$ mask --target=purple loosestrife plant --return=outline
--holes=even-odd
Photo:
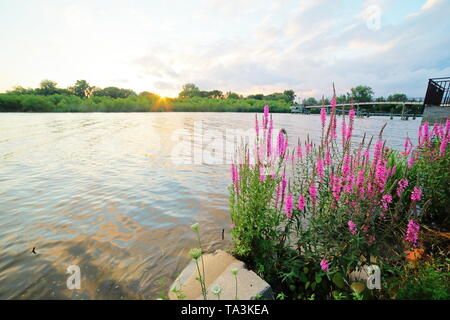
[[[412,247],[417,247],[419,235],[420,227],[420,225],[413,220],[410,220],[407,227],[406,235],[405,239],[409,242]]]
[[[235,226],[232,231],[233,237],[234,253],[247,262],[265,279],[283,282],[295,272],[292,266],[302,264],[311,272],[330,271],[329,261],[333,261],[333,276],[327,280],[331,289],[341,287],[343,282],[335,279],[345,279],[349,272],[359,267],[363,261],[368,261],[375,257],[380,265],[388,263],[395,252],[400,256],[402,249],[397,247],[411,217],[430,192],[421,186],[422,177],[410,176],[419,172],[416,168],[425,157],[431,165],[448,157],[449,152],[446,148],[450,123],[432,130],[424,126],[419,129],[419,145],[414,147],[409,139],[405,140],[405,152],[397,153],[387,147],[382,135],[384,126],[377,137],[364,137],[354,145],[352,132],[356,113],[351,108],[347,121],[339,121],[342,125],[338,132],[335,95],[333,96],[328,120],[323,111],[317,121],[323,126],[321,141],[311,141],[309,137],[293,146],[288,143],[287,133],[283,130],[279,131],[275,148],[272,144],[273,124],[269,110],[265,108],[255,150],[255,163],[249,162],[232,170],[232,184],[230,188],[230,209],[231,219]],[[414,229],[410,230],[408,238],[414,240]],[[249,152],[244,145],[237,153]],[[338,140],[337,132],[342,135]],[[385,250],[390,246],[394,250]]]

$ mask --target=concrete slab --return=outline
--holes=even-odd
[[[254,272],[246,269],[244,263],[234,258],[234,257],[222,250],[218,250],[214,253],[205,255],[203,257],[205,268],[206,287],[208,292],[207,300],[216,300],[219,298],[211,292],[211,288],[215,285],[220,285],[221,289],[220,300],[234,300],[236,295],[236,283],[234,275],[231,272],[232,269],[238,269],[237,279],[238,283],[238,290],[237,295],[240,300],[250,300],[256,297],[259,299],[273,299],[273,293],[270,285],[262,279]],[[181,290],[187,300],[203,299],[200,283],[196,278],[198,275],[197,267],[193,259],[188,266],[183,270],[179,277],[175,280],[170,289],[171,290],[175,287]],[[177,300],[177,295],[170,291],[168,299]],[[199,264],[200,270],[202,270],[201,261],[199,258]]]
[[[252,271],[246,269],[244,264],[239,261],[229,265],[219,277],[213,282],[208,291],[207,300],[216,300],[219,298],[211,292],[211,288],[218,284],[222,290],[220,297],[221,300],[232,300],[236,299],[236,279],[237,277],[237,300],[250,300],[254,299],[273,300],[274,298],[272,290],[269,284]],[[231,272],[232,269],[236,269],[239,271],[235,277]],[[202,296],[197,299],[203,299]]]
[[[432,124],[437,123],[445,123],[448,118],[449,120],[450,116],[450,107],[426,106],[424,109],[422,117],[422,122],[420,123],[424,124],[427,120],[432,126]]]

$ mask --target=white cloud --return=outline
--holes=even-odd
[[[218,89],[224,91],[232,90],[240,93],[269,92],[293,89],[300,95],[331,95],[331,83],[335,81],[338,93],[344,93],[352,87],[361,84],[370,85],[378,96],[401,91],[413,96],[423,96],[428,77],[449,76],[450,56],[450,23],[447,16],[450,9],[450,1],[429,0],[420,7],[414,6],[415,13],[405,12],[395,18],[395,25],[382,16],[392,14],[393,0],[371,0],[355,3],[342,0],[332,1],[320,0],[270,1],[248,0],[244,2],[220,0],[193,2],[180,1],[169,5],[143,7],[140,1],[128,9],[123,5],[110,8],[102,13],[92,10],[80,24],[76,14],[71,22],[73,26],[62,30],[64,37],[41,30],[41,37],[35,40],[26,34],[16,37],[21,40],[0,53],[0,67],[6,75],[29,71],[36,80],[54,76],[59,83],[66,83],[56,76],[74,77],[65,82],[72,83],[79,77],[87,77],[95,85],[107,84],[112,79],[123,79],[122,83],[137,90],[146,90],[175,97],[184,83],[193,82],[205,90]],[[364,11],[368,6],[378,6],[382,15],[380,29],[373,31],[368,28]],[[22,62],[13,68],[4,63],[15,55]],[[92,2],[83,2],[69,12],[81,12]],[[39,65],[33,62],[45,55],[46,62]],[[0,79],[2,88],[9,89],[6,79]],[[102,3],[95,0],[94,7],[99,8]],[[12,43],[1,36],[2,43]],[[33,50],[23,50],[23,43]],[[19,81],[12,77],[9,83]]]
[[[425,4],[421,7],[423,9],[421,10],[426,10],[431,8],[441,3],[443,1],[441,0],[427,0]]]
[[[450,63],[450,54],[446,48],[450,47],[449,24],[444,16],[449,8],[448,4],[436,3],[433,11],[423,11],[417,16],[400,21],[395,25],[385,25],[375,32],[368,29],[364,19],[343,21],[336,13],[336,5],[321,1],[309,2],[291,15],[284,30],[282,25],[260,26],[256,35],[245,40],[247,45],[228,46],[224,43],[215,48],[224,47],[223,52],[214,51],[213,55],[199,57],[211,62],[195,75],[193,80],[209,88],[215,87],[243,92],[258,90],[266,92],[291,88],[301,95],[315,94],[317,98],[323,93],[330,96],[332,82],[335,82],[339,92],[344,93],[354,86],[361,84],[365,84],[373,87],[377,95],[386,95],[397,92],[402,92],[415,97],[424,95],[428,77],[448,75],[448,67]],[[376,1],[380,6],[385,7],[385,1]],[[374,0],[365,4],[370,5]]]

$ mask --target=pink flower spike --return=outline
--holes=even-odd
[[[358,173],[357,181],[356,183],[358,187],[359,187],[363,186],[364,182],[364,178],[365,172],[364,170],[360,170]]]
[[[415,158],[414,160],[414,156],[411,156],[408,160],[408,167],[411,168],[413,166]]]
[[[325,127],[326,119],[327,112],[326,108],[321,108],[320,115],[321,123],[323,129]]]
[[[283,157],[285,153],[286,149],[286,143],[284,133],[280,130],[278,137],[278,142],[277,149],[278,155],[279,157]]]
[[[302,148],[300,144],[297,146],[297,156],[298,158],[302,158]]]
[[[311,144],[307,143],[305,146],[305,150],[306,154],[312,153],[311,152]]]
[[[289,194],[286,199],[285,208],[286,216],[290,219],[292,217],[293,207],[292,198],[293,198],[292,194]]]
[[[332,107],[336,107],[337,102],[336,104],[336,98],[334,94],[333,96],[330,104]]]
[[[317,198],[317,189],[314,183],[311,183],[309,190],[311,199],[312,199],[313,204],[316,204]]]
[[[316,163],[316,167],[318,176],[322,178],[324,175],[324,170],[323,172],[324,164],[324,163],[322,159],[320,158],[318,158]]]
[[[354,120],[354,116],[355,118],[356,113],[354,109],[350,109],[349,112],[349,120],[350,126],[351,126]]]
[[[325,162],[324,160],[325,165],[329,166],[332,162],[330,152],[328,149],[325,155]]]
[[[345,120],[345,119],[343,116],[341,128],[342,139],[344,143],[345,143],[347,135],[347,126]]]
[[[388,210],[388,204],[392,202],[392,196],[388,194],[384,194],[386,195],[383,195],[381,202],[382,209],[385,211]]]
[[[406,179],[402,179],[398,182],[397,195],[399,198],[408,185],[408,180]]]
[[[444,136],[441,141],[440,148],[440,154],[442,157],[445,153],[446,148],[448,141],[448,140],[447,136]]]
[[[277,188],[277,201],[278,203],[279,199],[281,195],[281,203],[283,203],[285,195],[286,185],[287,187],[287,181],[285,177],[285,175],[283,175],[281,183],[281,185],[278,185]]]
[[[351,169],[351,158],[349,156],[345,156],[343,160],[342,172],[343,176],[347,176],[350,173]]]
[[[355,223],[351,220],[349,220],[348,223],[349,230],[351,234],[355,235],[357,232],[357,228]]]
[[[236,193],[239,194],[239,183],[238,185],[239,179],[239,174],[238,170],[235,165],[234,162],[231,166],[232,175],[232,179]]]
[[[428,145],[430,136],[429,133],[429,125],[428,121],[424,123],[423,128],[423,137],[426,143],[427,143]]]
[[[413,220],[410,220],[407,227],[407,231],[405,239],[407,241],[414,247],[416,247],[417,246],[417,242],[419,237],[420,225]]]
[[[331,119],[331,137],[332,139],[336,139],[337,138],[336,129],[337,125],[336,127],[336,118],[335,114],[334,117],[332,114]]]
[[[260,182],[264,182],[265,178],[264,170],[264,166],[262,165],[259,166],[260,180],[259,178]]]
[[[411,200],[416,201],[417,201],[421,200],[422,190],[416,186],[415,186],[411,195]]]
[[[305,207],[305,200],[304,196],[300,195],[298,201],[298,209],[301,211],[303,211]]]
[[[320,263],[321,269],[324,271],[329,271],[330,266],[327,260],[326,259],[322,259]]]
[[[267,127],[267,126],[269,119],[269,107],[270,106],[266,105],[265,104],[264,109],[263,126],[265,130]]]
[[[279,185],[277,185],[276,190],[276,201],[278,204],[281,194],[281,186]]]
[[[270,125],[269,128],[267,135],[267,157],[269,157],[270,158],[272,154],[272,125]],[[270,123],[272,123],[272,120],[270,120]]]
[[[420,125],[418,131],[418,141],[419,147],[421,146],[423,142],[422,137],[423,139],[423,135],[422,131],[423,129],[422,125]]]

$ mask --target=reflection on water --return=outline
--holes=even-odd
[[[195,222],[200,222],[203,241],[210,251],[229,245],[228,188],[229,180],[229,166],[225,164],[204,164],[187,160],[202,144],[202,133],[194,129],[200,121],[203,130],[215,130],[224,134],[227,129],[249,129],[253,127],[254,115],[238,113],[179,113],[53,114],[13,114],[1,113],[0,121],[0,299],[154,299],[167,288],[189,261],[187,251],[197,243],[189,226]],[[360,137],[363,130],[374,135],[387,122],[384,137],[388,138],[390,147],[401,148],[406,134],[413,138],[421,120],[405,121],[376,117],[367,119],[358,119],[354,133]],[[312,115],[273,114],[274,123],[282,126],[288,131],[291,142],[304,137],[309,133],[314,140],[320,135],[319,117]],[[66,288],[66,268],[74,263],[81,268],[81,289],[71,291]],[[182,150],[179,159],[175,159],[173,151],[181,138],[193,147]],[[222,228],[227,232],[225,242],[221,238]],[[229,147],[225,158],[232,156]],[[36,246],[37,256],[30,252]]]

